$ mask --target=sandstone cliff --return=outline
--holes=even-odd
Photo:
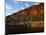
[[[41,31],[41,32],[43,31],[43,27],[44,27],[44,3],[40,3],[39,5],[34,5],[34,6],[25,9],[6,17],[6,21],[5,21],[6,22],[6,27],[8,30],[7,29],[8,33],[35,32],[37,31],[37,32],[40,32]],[[37,29],[33,30],[33,28],[37,27]],[[32,27],[34,27],[32,28]],[[34,24],[35,23],[35,24]],[[41,24],[41,25],[40,24]],[[8,26],[8,27],[7,26]],[[33,31],[32,30],[33,30]]]

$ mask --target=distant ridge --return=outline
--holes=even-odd
[[[23,10],[20,10],[19,12],[12,14],[14,15],[16,15],[21,16],[19,15],[23,16],[21,15],[26,15],[30,14],[36,16],[36,15],[40,15],[44,14],[44,4],[42,2],[41,4],[32,6],[32,7],[27,8]]]
[[[44,3],[40,3],[39,5],[35,5],[26,9],[20,11],[16,13],[14,13],[11,15],[9,16],[15,20],[19,20],[17,21],[22,20],[20,21],[25,20],[29,20],[31,16],[42,16],[43,15],[44,17]],[[8,17],[8,16],[7,15],[7,17]]]

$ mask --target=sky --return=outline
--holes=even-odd
[[[6,4],[6,12],[5,16],[7,16],[17,12],[24,9],[32,6],[33,5],[38,5],[39,3],[34,2],[36,3],[27,1],[22,1],[10,0],[5,0]]]

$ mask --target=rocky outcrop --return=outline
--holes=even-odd
[[[18,33],[31,32],[43,32],[44,30],[44,3],[40,3],[39,5],[35,5],[31,7],[25,9],[18,12],[6,17],[6,21],[4,22],[6,22],[6,26],[7,30],[6,30],[9,34],[12,33]],[[35,23],[34,27],[35,29],[36,30],[32,31],[33,30],[32,25],[33,27],[32,23],[33,25]],[[41,26],[38,25],[41,24]],[[38,26],[36,26],[37,24]],[[35,28],[37,27],[37,29]],[[43,23],[42,24],[42,22],[43,22]]]

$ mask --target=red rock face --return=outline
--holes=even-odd
[[[39,5],[35,5],[26,9],[20,11],[11,15],[6,17],[6,24],[7,32],[12,34],[13,32],[14,34],[17,33],[23,32],[21,33],[28,32],[32,32],[30,33],[35,32],[44,32],[44,15],[43,17],[44,13],[44,3],[40,3]],[[42,16],[41,17],[41,15],[42,15]],[[8,27],[7,28],[7,26],[8,26]]]
[[[39,15],[43,15],[44,13],[44,4],[42,3],[38,5],[35,5],[26,9],[20,11],[16,13],[16,16],[22,16],[30,14],[34,16]]]

